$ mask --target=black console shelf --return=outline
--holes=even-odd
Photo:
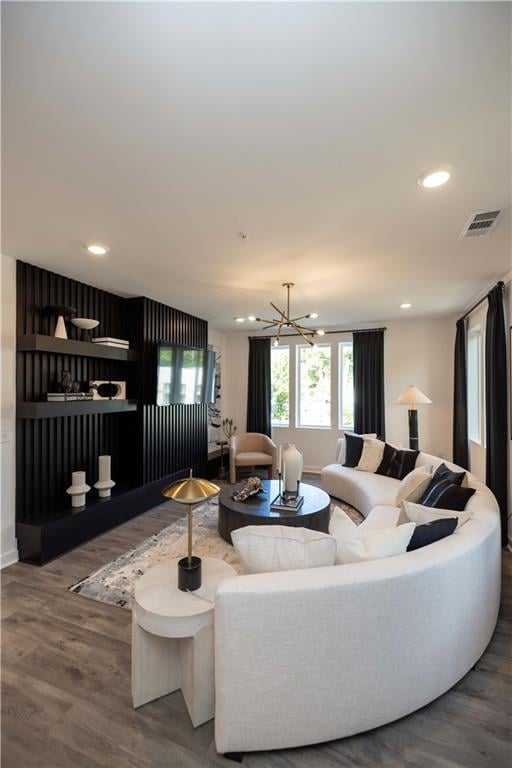
[[[19,419],[41,419],[68,416],[72,416],[96,413],[123,413],[137,411],[137,401],[133,400],[88,400],[86,401],[75,401],[65,402],[61,401],[53,402],[18,402],[16,408],[16,417]]]
[[[128,349],[124,349],[74,340],[58,338],[41,334],[32,334],[17,337],[17,352],[45,352],[122,361],[131,362],[135,362],[139,360],[139,354],[136,350]]]

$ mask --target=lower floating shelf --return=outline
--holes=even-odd
[[[133,412],[137,410],[138,403],[134,400],[89,400],[87,401],[53,402],[18,402],[16,408],[16,417],[19,419],[37,419],[79,415],[90,414]]]

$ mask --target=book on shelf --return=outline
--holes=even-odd
[[[281,494],[281,495],[276,496],[270,505],[271,509],[287,511],[298,511],[302,505],[304,500],[304,497],[300,495],[294,496],[293,497],[285,496]]]
[[[110,346],[114,346],[122,348],[129,348],[129,340],[120,339],[113,337],[96,337],[90,341],[95,344]]]
[[[93,393],[89,392],[77,392],[65,393],[59,392],[61,393],[47,393],[46,398],[48,402],[65,402],[88,401],[93,400]]]
[[[115,348],[127,350],[129,349],[129,346],[124,344],[120,344],[112,342],[102,342],[96,345],[99,346],[106,346],[111,348]]]

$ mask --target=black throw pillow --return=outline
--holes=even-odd
[[[364,441],[362,437],[353,434],[345,433],[346,450],[345,455],[345,461],[343,466],[348,467],[356,467],[358,464],[362,453]]]
[[[427,488],[421,499],[418,503],[424,506],[435,508],[447,509],[457,511],[463,511],[470,497],[475,493],[476,489],[467,487],[462,487],[451,482],[447,479],[436,479],[434,477]]]
[[[406,551],[412,551],[423,547],[450,535],[455,531],[458,522],[458,518],[443,518],[416,526]]]
[[[414,469],[419,451],[409,450],[399,450],[386,443],[384,447],[383,457],[381,463],[377,469],[376,473],[401,480]]]
[[[433,480],[447,480],[451,483],[459,486],[461,485],[467,472],[457,472],[449,470],[446,465],[443,463],[438,467],[433,476]]]

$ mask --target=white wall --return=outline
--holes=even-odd
[[[18,555],[15,534],[15,356],[16,336],[15,317],[16,283],[15,260],[2,255],[0,265],[0,286],[1,300],[0,333],[1,340],[0,375],[1,388],[0,393],[0,568],[17,561]]]
[[[427,451],[451,459],[452,444],[453,355],[454,351],[455,318],[444,318],[435,320],[405,320],[372,325],[386,325],[385,349],[386,439],[408,447],[408,426],[407,407],[395,405],[396,398],[411,384],[416,385],[429,396],[434,404],[419,408],[420,447]],[[234,418],[239,431],[245,431],[246,417],[248,354],[248,342],[246,332],[230,332],[225,334],[226,359],[223,374],[223,408],[225,415]],[[336,441],[341,434],[339,429],[274,428],[273,437],[277,443],[294,442],[303,453],[305,467],[316,470],[333,461]],[[344,335],[328,335],[323,340],[336,341],[351,337]],[[288,341],[293,344],[301,343],[300,338],[293,337]],[[334,390],[333,399],[338,395]]]

